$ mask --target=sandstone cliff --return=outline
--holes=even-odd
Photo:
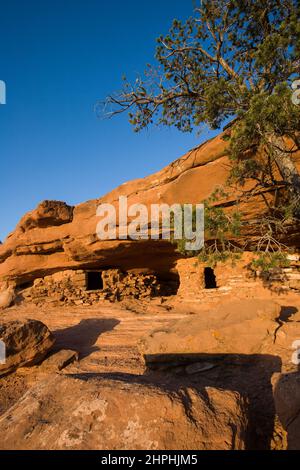
[[[96,227],[99,220],[96,216],[96,208],[101,203],[113,203],[117,208],[119,196],[127,196],[129,204],[142,203],[148,206],[154,203],[199,203],[209,196],[216,187],[224,184],[229,171],[230,163],[228,158],[227,144],[221,135],[194,149],[156,174],[124,184],[100,199],[88,201],[73,208],[64,203],[55,201],[44,201],[37,208],[23,217],[13,233],[9,235],[0,248],[0,282],[14,280],[19,286],[36,278],[45,276],[61,270],[72,269],[117,268],[164,274],[172,271],[179,256],[173,245],[164,241],[100,241],[96,234]],[[244,235],[255,237],[256,233],[255,222],[258,213],[263,210],[262,198],[256,197],[243,206],[244,217],[248,222]],[[291,245],[297,244],[299,229],[291,227],[289,234],[284,240]],[[237,197],[234,191],[226,202],[227,207],[233,207]],[[295,158],[300,167],[300,155]]]

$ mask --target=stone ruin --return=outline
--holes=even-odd
[[[259,289],[265,289],[282,293],[289,291],[300,292],[300,256],[296,254],[288,256],[290,266],[285,268],[275,268],[267,273],[255,271],[251,268],[251,262],[253,258],[253,254],[245,252],[240,259],[234,263],[230,261],[219,263],[213,268],[206,265],[194,259],[182,259],[177,262],[177,269],[180,280],[180,286],[177,294],[179,299],[190,302],[206,300],[217,300],[224,295],[232,293],[236,297],[247,297]]]
[[[101,300],[120,301],[126,298],[147,299],[161,295],[161,287],[155,275],[144,274],[124,273],[118,269],[110,269],[106,270],[67,270],[50,275],[43,278],[39,278],[30,283],[18,287],[20,296],[27,302],[32,302],[37,305],[41,304],[64,305],[90,305]]]
[[[215,267],[209,267],[194,258],[179,259],[171,272],[162,275],[131,271],[125,272],[118,268],[110,269],[93,269],[67,270],[58,272],[17,287],[19,299],[39,305],[47,304],[54,305],[91,305],[102,300],[117,302],[126,299],[133,299],[148,300],[155,297],[167,297],[176,295],[177,299],[190,302],[221,299],[219,298],[231,293],[238,297],[247,297],[259,289],[266,289],[283,292],[289,291],[300,292],[300,259],[299,255],[290,256],[290,264],[289,268],[275,269],[265,275],[250,268],[251,254],[244,253],[241,259],[234,264],[229,261],[219,264]]]

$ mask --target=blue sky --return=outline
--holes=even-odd
[[[144,70],[146,64],[153,61],[156,36],[166,33],[174,17],[185,19],[192,13],[193,0],[113,0],[2,0],[0,10],[1,17],[0,40],[0,80],[5,80],[7,87],[7,104],[0,107],[1,182],[0,189],[1,220],[0,225],[0,241],[13,229],[21,216],[45,199],[63,200],[72,205],[101,196],[123,182],[155,172],[211,135],[207,132],[200,134],[182,134],[175,129],[164,129],[153,127],[139,134],[134,133],[125,115],[104,121],[95,116],[93,108],[97,100],[120,88],[122,75],[130,77]]]

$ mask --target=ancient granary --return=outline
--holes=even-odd
[[[21,298],[33,302],[90,303],[100,299],[121,300],[126,297],[143,298],[177,295],[179,299],[201,300],[205,296],[214,297],[235,289],[236,293],[246,293],[257,288],[299,289],[300,274],[298,257],[300,245],[300,226],[290,225],[283,236],[284,243],[295,253],[288,268],[274,271],[268,279],[249,269],[251,254],[245,253],[235,266],[229,262],[212,267],[180,255],[172,243],[160,240],[101,240],[96,236],[97,208],[100,203],[111,203],[118,209],[119,195],[126,196],[129,204],[141,203],[148,207],[152,204],[198,203],[206,199],[214,189],[225,183],[229,169],[229,162],[226,142],[221,135],[195,149],[157,173],[145,178],[126,183],[100,199],[89,201],[74,207],[58,201],[45,201],[22,218],[15,230],[0,247],[0,288],[8,284],[16,285]],[[266,210],[262,199],[258,193],[242,205],[245,224],[239,240],[241,247],[246,239],[255,242],[258,237],[257,216]],[[233,207],[238,196],[233,190],[226,200],[218,202],[228,210]],[[300,170],[300,155],[294,154],[295,161]]]
[[[101,300],[120,301],[127,298],[148,299],[159,297],[168,297],[176,295],[178,299],[194,302],[203,300],[207,298],[216,299],[231,292],[236,296],[246,296],[259,288],[266,288],[283,292],[289,290],[300,291],[300,264],[298,255],[290,256],[290,264],[289,268],[275,269],[268,277],[262,276],[260,272],[255,272],[250,266],[251,253],[245,253],[239,261],[220,263],[214,268],[198,261],[197,258],[181,259],[177,261],[176,268],[170,275],[169,279],[160,279],[159,275],[129,272],[123,272],[119,269],[67,270],[55,273],[18,286],[18,292],[24,300],[33,302],[37,304],[49,303],[53,304],[90,305]]]

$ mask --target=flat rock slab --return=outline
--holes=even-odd
[[[13,372],[19,368],[33,366],[41,362],[54,345],[55,340],[49,329],[42,322],[34,320],[26,320],[24,321],[14,321],[2,323],[0,326],[0,341],[5,345],[6,355],[5,363],[0,364],[0,376]]]
[[[146,364],[164,363],[183,364],[198,363],[202,361],[212,363],[219,363],[230,356],[242,355],[246,356],[261,354],[268,345],[273,344],[276,332],[279,328],[280,306],[269,300],[246,300],[228,301],[206,314],[197,314],[179,321],[171,323],[169,327],[154,331],[140,341],[139,348],[145,359]]]
[[[42,363],[40,367],[43,372],[45,371],[50,372],[60,371],[64,369],[71,364],[78,361],[79,357],[79,353],[77,351],[69,350],[60,350],[49,357]]]
[[[80,379],[68,376],[56,375],[45,381],[40,383],[28,392],[0,418],[0,449],[12,449],[105,450],[221,450],[244,449],[248,423],[247,417],[248,403],[238,393],[207,387],[199,392],[193,388],[183,387],[174,391],[138,382],[127,383],[116,380],[90,379],[84,376]]]

